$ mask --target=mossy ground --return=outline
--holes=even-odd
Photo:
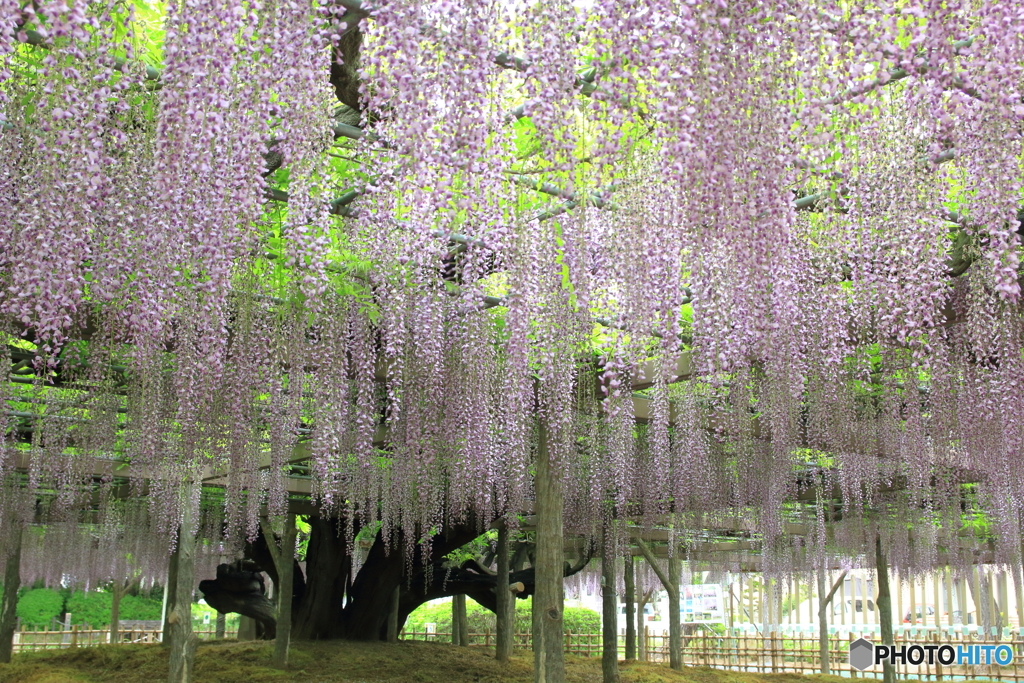
[[[194,683],[532,683],[532,657],[529,652],[519,652],[508,666],[499,665],[493,658],[493,650],[482,647],[459,648],[446,644],[415,642],[399,643],[300,642],[293,644],[290,670],[278,671],[269,666],[270,644],[223,641],[199,645]],[[167,681],[167,652],[157,645],[121,645],[15,655],[14,663],[0,666],[0,683],[146,683]],[[632,663],[620,665],[622,683],[849,683],[849,679],[830,676],[770,675],[732,672],[692,667],[676,673],[663,664]],[[601,683],[600,658],[567,657],[567,680],[571,683]]]

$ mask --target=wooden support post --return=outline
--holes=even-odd
[[[638,648],[637,646],[638,658],[641,661],[647,661],[646,623],[644,616],[644,609],[647,602],[648,594],[644,594],[638,593],[637,628]]]
[[[459,632],[460,636],[459,647],[468,647],[470,643],[470,634],[468,621],[467,602],[467,598],[465,594],[459,596],[460,597],[459,618]]]
[[[274,649],[272,659],[273,666],[283,669],[287,667],[288,662],[292,621],[292,608],[295,555],[295,545],[297,533],[295,514],[288,514],[285,518],[284,526],[279,547],[268,518],[261,520],[265,536],[278,576],[278,585],[274,587],[277,598],[278,611]]]
[[[509,662],[513,646],[514,614],[515,596],[511,593],[509,583],[510,562],[509,549],[509,535],[507,526],[503,519],[498,529],[497,547],[496,618],[496,659],[500,662]]]
[[[728,584],[728,603],[727,626],[731,634],[731,632],[734,627],[734,598],[732,588],[732,580]]]
[[[463,627],[466,621],[466,603],[464,594],[452,595],[452,644],[458,646],[464,646],[468,644],[468,635],[463,633]]]
[[[847,600],[846,596],[845,579],[840,587],[840,600],[841,604],[840,617],[840,625],[846,626],[846,620]]]
[[[112,582],[111,601],[111,615],[109,633],[109,643],[119,643],[121,639],[119,615],[121,601],[126,593],[134,587],[137,582],[141,580],[141,573],[124,579],[117,579]]]
[[[616,559],[614,534],[610,533],[606,526],[603,542],[601,591],[602,597],[602,666],[603,683],[618,683],[619,679],[617,646],[618,630],[617,622],[618,598],[616,591]]]
[[[959,606],[960,605],[962,625],[967,625],[969,622],[969,614],[967,597],[966,592],[966,584],[965,579],[961,578],[955,580],[956,592]],[[977,623],[976,617],[973,622]]]
[[[125,591],[125,585],[123,580],[119,578],[112,581],[111,594],[111,613],[108,642],[114,644],[120,642],[120,625],[119,621],[120,603]]]
[[[564,561],[562,469],[559,457],[551,452],[547,427],[543,417],[540,421],[535,480],[535,508],[537,520],[536,544],[535,591],[533,598],[533,627],[534,683],[565,683],[565,669],[563,643]]]
[[[170,555],[168,566],[168,570],[166,582],[164,589],[162,612],[162,627],[161,642],[166,645],[168,642],[168,635],[170,631],[168,620],[176,600],[178,565],[178,546]]]
[[[16,610],[17,602],[17,594],[21,585],[20,570],[23,531],[20,524],[14,523],[12,532],[12,544],[5,562],[4,580],[2,602],[0,602],[0,663],[10,663],[13,651],[14,636],[17,624]]]
[[[241,615],[239,617],[239,624],[237,638],[240,641],[252,641],[256,639],[256,622],[253,618]]]
[[[904,609],[903,592],[904,583],[900,574],[896,574],[897,583],[896,584],[897,589],[896,593],[897,617],[897,623],[902,624],[904,617],[907,613]]]
[[[674,553],[669,559],[669,566],[667,574],[662,570],[648,546],[641,538],[637,538],[637,544],[648,563],[657,575],[669,596],[669,642],[670,668],[680,671],[682,667],[681,648],[681,635],[679,591],[679,563],[678,556]]]
[[[910,596],[910,626],[917,626],[918,623],[917,618],[917,601],[915,587],[915,581],[912,576],[909,582]],[[902,620],[903,615],[899,615]],[[921,611],[924,611],[923,607]]]
[[[769,622],[766,610],[766,592],[765,587],[766,579],[763,571],[761,574],[761,580],[758,587],[758,616],[762,626],[761,631],[762,635],[766,634],[769,630],[768,627]]]
[[[858,678],[858,670],[850,666],[850,674],[852,678]],[[857,640],[857,636],[851,632],[848,638],[850,645]]]
[[[1023,589],[1021,579],[1021,567],[1011,564],[1010,569],[1013,586],[1017,619],[1018,621],[1018,631],[1024,626],[1024,595],[1022,595]]]
[[[799,602],[799,583],[795,576],[791,576],[787,586],[789,603],[785,617],[791,627],[798,621],[799,615],[794,616],[794,611]]]
[[[893,631],[891,601],[887,562],[882,547],[880,534],[876,534],[875,544],[876,548],[876,571],[878,583],[878,595],[876,601],[876,605],[879,611],[879,619],[882,643],[891,647],[893,643]],[[887,661],[883,661],[883,683],[895,683],[895,672],[892,665]]]
[[[954,624],[954,606],[958,604],[952,579],[948,567],[944,567],[942,572],[943,580],[943,590],[945,597],[945,608],[948,618],[947,626],[951,628]]]
[[[681,569],[678,552],[674,552],[668,561],[668,576],[671,586],[669,593],[669,634],[670,668],[677,670],[682,670],[682,654],[680,612],[680,593],[679,578]]]
[[[218,611],[215,623],[215,638],[224,640],[226,632],[226,614]]]
[[[756,616],[754,600],[754,584],[752,580],[751,582],[748,582],[747,593],[747,598],[748,608],[747,615],[750,622],[757,632],[758,629],[755,614]]]
[[[456,646],[460,644],[461,638],[459,633],[460,623],[457,612],[458,606],[458,595],[453,595],[451,599],[451,644]]]
[[[848,571],[844,570],[833,584],[829,592],[825,594],[825,572],[819,569],[817,573],[817,580],[819,600],[818,618],[819,622],[819,650],[820,672],[825,675],[830,674],[830,666],[828,640],[828,607],[837,591],[844,583]]]
[[[1008,589],[1006,575],[1005,571],[999,570],[994,573],[993,578],[994,587],[993,594],[996,598],[996,606],[999,617],[999,624],[1000,628],[1010,625],[1010,611],[1008,603]],[[1003,634],[1000,629],[1000,636]]]
[[[987,609],[982,608],[982,601],[979,588],[977,575],[978,567],[973,565],[968,568],[966,587],[969,591],[974,614],[974,622],[982,629],[986,628],[985,619],[987,615]]]
[[[192,630],[191,609],[194,581],[195,559],[195,539],[192,528],[194,518],[192,495],[182,495],[185,513],[178,535],[178,541],[169,570],[169,576],[173,574],[176,580],[173,589],[174,600],[168,602],[167,610],[165,644],[170,650],[168,683],[191,683],[196,650],[198,646],[198,639]]]
[[[400,594],[400,586],[396,586],[393,590],[390,599],[389,604],[387,626],[387,643],[397,643],[399,640],[398,625]]]
[[[636,590],[635,581],[635,566],[632,554],[627,554],[625,561],[624,573],[625,593],[625,611],[626,621],[625,644],[625,659],[628,661],[637,659],[637,635],[635,617]]]

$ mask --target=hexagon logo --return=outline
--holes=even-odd
[[[849,647],[849,664],[855,669],[863,671],[874,665],[874,646],[870,641],[862,637],[852,642]]]

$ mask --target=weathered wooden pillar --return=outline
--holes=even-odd
[[[535,480],[535,512],[537,517],[535,583],[532,620],[535,683],[565,683],[563,614],[564,588],[563,492],[562,471],[558,457],[551,453],[547,427],[542,417],[540,421]]]
[[[16,610],[18,597],[17,593],[21,585],[20,568],[22,549],[23,530],[20,525],[15,523],[12,532],[12,544],[5,562],[5,566],[2,601],[0,601],[0,663],[10,663],[13,652],[13,641],[17,623]]]
[[[644,594],[638,593],[637,608],[637,656],[640,661],[648,661],[647,652],[646,623],[644,615],[644,609],[647,603],[648,594]]]
[[[826,594],[825,589],[826,583],[824,570],[819,569],[817,573],[817,581],[819,601],[818,619],[819,623],[819,651],[821,674],[830,674],[830,666],[828,640],[828,608],[837,591],[844,582],[848,571],[844,570],[833,584],[830,591]]]
[[[168,563],[168,571],[164,591],[162,610],[162,626],[161,641],[164,645],[168,645],[169,624],[168,620],[176,600],[178,568],[178,549],[177,545],[175,549],[171,554]]]
[[[511,655],[513,642],[514,618],[514,605],[515,597],[510,593],[509,578],[510,567],[509,546],[509,535],[507,526],[503,519],[498,529],[497,546],[496,617],[496,659],[500,662],[509,662]]]
[[[879,611],[879,621],[882,641],[883,645],[893,646],[893,635],[892,612],[888,570],[886,558],[882,548],[881,535],[876,533],[876,571],[878,583],[878,593],[876,601],[876,605]],[[895,671],[891,663],[883,661],[883,683],[895,683]]]
[[[1021,581],[1021,567],[1010,564],[1010,571],[1013,584],[1013,590],[1014,594],[1016,611],[1018,622],[1018,630],[1024,627],[1024,588]],[[953,611],[950,609],[950,613]]]
[[[635,618],[636,590],[635,581],[635,570],[634,559],[631,553],[626,556],[624,572],[626,631],[625,636],[625,660],[633,660],[637,659],[637,636]]]
[[[617,583],[616,576],[616,561],[615,542],[612,534],[606,528],[603,543],[602,568],[602,665],[603,683],[619,683],[617,643],[618,633],[618,602],[616,590]]]
[[[220,639],[225,638],[226,632],[226,614],[218,611],[215,623],[215,638]]]
[[[674,554],[669,560],[668,574],[662,570],[653,554],[643,539],[637,537],[637,544],[648,563],[656,574],[661,582],[669,597],[669,642],[670,668],[680,671],[682,667],[681,646],[681,629],[679,609],[680,605],[679,582],[679,573],[680,569],[678,557]]]
[[[295,555],[295,544],[297,532],[295,514],[288,514],[285,519],[280,548],[272,553],[278,575],[278,585],[274,588],[277,595],[278,613],[276,624],[275,644],[272,662],[275,667],[287,668],[292,621],[292,608]],[[272,536],[266,540],[269,548],[275,542]]]
[[[977,565],[972,565],[968,572],[967,588],[969,588],[971,600],[974,606],[975,616],[975,622],[984,634],[988,633],[989,626],[988,622],[989,618],[989,612],[988,605],[981,592],[978,577],[980,569]]]
[[[192,528],[194,520],[193,497],[187,494],[182,496],[185,512],[178,534],[178,541],[170,562],[168,575],[176,577],[174,583],[169,585],[170,589],[167,610],[164,643],[170,649],[168,683],[191,683],[198,640],[192,629],[191,609],[194,583],[195,559],[195,538]]]
[[[830,666],[828,642],[827,602],[825,600],[825,588],[826,584],[824,571],[819,568],[816,574],[817,591],[819,598],[818,620],[819,622],[819,651],[820,673],[824,675],[829,675],[830,671]]]
[[[469,645],[469,637],[468,620],[465,594],[460,594],[452,596],[452,644],[465,647]]]
[[[460,620],[460,631],[461,637],[460,646],[464,647],[468,647],[470,643],[470,633],[467,608],[467,598],[464,593],[461,597]]]
[[[393,590],[390,598],[387,625],[387,642],[396,644],[399,640],[399,631],[398,627],[400,594],[400,586],[396,586]]]
[[[256,622],[253,618],[241,615],[239,617],[239,625],[237,635],[237,639],[240,641],[252,641],[256,639]]]
[[[109,630],[109,643],[114,644],[120,642],[120,632],[119,613],[121,600],[127,589],[125,582],[121,579],[117,579],[112,583],[111,600],[111,614]]]
[[[680,607],[680,594],[679,579],[681,567],[677,552],[673,552],[668,563],[668,578],[672,588],[668,588],[669,606],[669,634],[670,668],[677,670],[682,670]]]
[[[453,595],[451,602],[451,644],[457,646],[461,645],[462,641],[461,630],[462,621],[460,617],[460,612],[459,608],[461,595]]]

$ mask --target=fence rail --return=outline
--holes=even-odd
[[[762,636],[737,630],[726,634],[702,632],[683,636],[683,663],[687,666],[699,666],[737,671],[767,673],[819,673],[820,669],[818,636],[772,633]],[[954,645],[1003,644],[1011,646],[1014,660],[1008,665],[980,665],[902,664],[896,666],[899,677],[929,681],[991,680],[1024,681],[1024,638],[1018,632],[1011,638],[987,637],[974,634],[933,633],[923,636],[897,635],[894,639],[895,646],[950,644]],[[874,667],[863,672],[853,669],[848,662],[848,644],[859,638],[860,634],[838,635],[829,635],[828,649],[831,673],[846,677],[882,678],[882,666]],[[655,633],[645,628],[644,637],[639,639],[640,658],[652,662],[669,662],[669,638],[667,632]],[[583,656],[600,656],[602,652],[602,634],[576,634],[565,632],[565,653]],[[451,634],[446,632],[413,632],[402,632],[402,639],[451,643]],[[494,646],[494,633],[468,634],[471,645]],[[518,649],[530,649],[531,633],[516,633],[513,640]],[[620,633],[618,640],[618,652],[620,659],[624,656],[624,635]]]
[[[762,636],[737,629],[723,634],[700,632],[683,635],[683,664],[689,666],[701,666],[738,671],[765,673],[815,673],[820,670],[818,638],[809,635],[772,632]],[[1010,645],[1014,660],[1005,666],[990,664],[979,665],[903,664],[896,666],[900,677],[931,681],[991,680],[1024,681],[1024,637],[1018,632],[1011,637],[983,636],[977,634],[933,632],[919,635],[896,634],[896,646],[950,644],[954,645],[997,644]],[[19,652],[110,644],[110,629],[91,629],[75,627],[65,630],[19,630],[14,635],[14,650]],[[860,634],[830,635],[828,650],[832,673],[848,677],[881,678],[881,666],[861,672],[851,668],[848,662],[848,647]],[[657,634],[646,628],[638,643],[640,659],[652,662],[668,662],[669,637],[665,630]],[[602,634],[574,634],[567,631],[564,638],[565,653],[587,657],[602,655]],[[114,643],[159,643],[163,632],[159,629],[124,629]],[[403,631],[402,639],[451,643],[451,633]],[[494,646],[496,635],[486,632],[468,635],[471,645]],[[514,637],[515,647],[525,650],[531,647],[531,633],[517,633]],[[217,635],[215,629],[194,629],[199,639],[213,639]],[[624,654],[624,635],[619,633],[618,652],[620,659]],[[237,630],[225,630],[225,637],[236,637]]]
[[[15,652],[94,646],[102,644],[155,643],[162,642],[162,629],[124,629],[119,632],[120,638],[115,638],[112,642],[110,629],[94,629],[74,626],[66,630],[21,630],[14,632],[13,647]],[[215,639],[216,629],[193,629],[198,639]],[[237,629],[225,630],[224,637],[229,638],[237,637]]]

